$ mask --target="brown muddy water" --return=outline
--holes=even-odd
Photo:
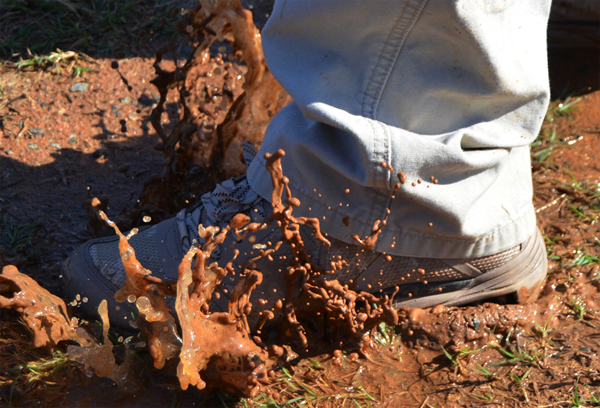
[[[43,289],[28,274],[56,293],[61,255],[91,236],[80,231],[89,218],[89,233],[102,235],[161,220],[181,206],[188,206],[215,183],[245,171],[239,148],[244,139],[258,145],[267,122],[289,100],[264,67],[259,39],[247,13],[218,1],[210,13],[198,9],[189,11],[180,24],[196,46],[188,58],[181,61],[160,49],[154,68],[140,60],[88,62],[98,71],[80,80],[56,78],[45,72],[3,73],[17,90],[4,111],[0,192],[3,226],[31,224],[41,201],[52,230],[38,229],[31,242],[41,239],[48,254],[43,264],[27,262],[26,252],[5,248],[2,264],[16,264],[26,275],[7,265],[0,276],[0,391],[3,404],[19,406],[296,406],[321,407],[597,406],[600,398],[600,295],[600,262],[597,218],[600,207],[598,144],[600,136],[600,92],[553,103],[532,153],[533,173],[538,224],[547,241],[550,269],[538,302],[526,305],[511,304],[512,299],[496,299],[480,305],[393,310],[390,298],[378,298],[320,278],[326,272],[310,266],[297,230],[306,223],[323,239],[316,221],[293,217],[293,192],[288,190],[278,160],[283,152],[274,152],[269,161],[274,184],[274,215],[295,255],[288,278],[302,283],[305,293],[319,294],[309,309],[288,292],[279,301],[263,302],[250,295],[268,283],[261,271],[250,268],[230,294],[230,309],[214,313],[209,306],[221,279],[232,272],[231,267],[207,264],[211,248],[230,234],[263,229],[238,216],[227,230],[204,229],[205,246],[191,249],[181,264],[179,282],[160,282],[135,260],[135,254],[122,235],[120,248],[130,280],[117,296],[139,306],[141,335],[114,331],[101,304],[102,324],[77,319],[77,303],[86,299],[67,299],[67,303]],[[278,315],[280,330],[253,327],[252,308],[264,319]],[[163,297],[176,294],[174,319]],[[76,82],[89,83],[85,93],[69,91]],[[374,240],[381,225],[374,220]],[[20,180],[37,179],[26,187]],[[336,330],[321,331],[326,323]],[[107,217],[117,222],[106,226]]]

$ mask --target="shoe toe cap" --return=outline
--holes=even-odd
[[[136,309],[127,303],[119,303],[114,299],[114,295],[119,288],[100,271],[91,254],[95,245],[116,246],[117,256],[118,258],[118,237],[111,237],[107,239],[95,240],[90,241],[74,251],[64,263],[62,269],[62,278],[64,283],[67,302],[76,302],[78,308],[84,315],[95,318],[100,318],[97,309],[102,300],[106,299],[108,303],[109,317],[111,326],[132,330],[131,322],[136,320],[131,316]],[[116,243],[110,241],[116,239]]]

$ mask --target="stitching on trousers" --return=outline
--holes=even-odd
[[[411,2],[419,1],[411,5],[413,9],[412,15],[406,15],[406,10],[409,6],[409,2],[405,3],[404,9],[396,21],[387,38],[373,70],[363,98],[362,109],[362,115],[372,119],[376,119],[375,114],[377,105],[383,88],[387,82],[391,69],[394,65],[402,49],[407,36],[418,18],[428,0],[411,0]],[[369,108],[369,113],[366,109],[368,96],[372,99]],[[376,87],[375,91],[372,95],[368,92],[373,85]]]

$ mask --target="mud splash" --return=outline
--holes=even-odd
[[[398,321],[397,311],[392,307],[393,296],[384,295],[381,299],[365,291],[357,293],[335,279],[327,279],[335,274],[338,268],[334,262],[329,270],[322,268],[311,261],[301,237],[300,227],[306,225],[311,227],[316,239],[329,246],[329,241],[322,235],[318,218],[293,217],[293,208],[300,206],[300,201],[293,196],[288,185],[289,181],[282,173],[281,158],[286,154],[282,149],[274,154],[265,155],[273,186],[271,201],[273,208],[273,218],[281,229],[284,242],[288,244],[292,254],[291,262],[285,273],[287,292],[284,301],[284,317],[279,324],[280,342],[287,343],[298,341],[303,349],[307,352],[309,345],[314,347],[323,342],[324,337],[337,347],[358,347],[365,356],[374,346],[367,333],[374,327],[383,322],[394,327]],[[314,330],[306,330],[306,321]],[[299,285],[301,294],[296,296],[296,289]]]
[[[215,289],[227,273],[233,273],[231,262],[224,268],[220,268],[214,263],[207,265],[209,256],[216,246],[223,242],[230,226],[215,235],[207,228],[202,236],[206,241],[202,248],[192,247],[180,264],[176,308],[183,335],[183,341],[177,373],[182,388],[186,389],[190,384],[202,389],[206,387],[205,381],[201,378],[199,373],[211,365],[213,369],[207,370],[213,383],[219,377],[227,390],[255,397],[260,389],[260,385],[268,382],[267,373],[274,362],[270,360],[267,352],[259,347],[251,340],[250,331],[246,317],[252,307],[249,301],[250,294],[262,281],[262,274],[257,271],[248,271],[232,292],[229,304],[229,312],[209,312],[209,303]],[[196,265],[192,269],[192,261],[196,256]]]
[[[180,264],[178,282],[158,279],[138,261],[128,239],[138,232],[135,228],[126,237],[100,208],[101,202],[97,199],[91,200],[100,216],[119,235],[119,250],[127,277],[126,284],[114,295],[117,301],[135,303],[139,313],[136,324],[147,339],[148,348],[157,369],[163,368],[168,359],[179,358],[177,373],[181,387],[186,390],[191,384],[201,390],[207,386],[252,397],[268,386],[279,358],[285,364],[291,355],[285,344],[299,344],[301,351],[309,352],[311,348],[333,343],[337,347],[354,347],[366,356],[376,348],[368,332],[382,322],[391,326],[398,324],[398,313],[392,306],[393,296],[378,297],[365,292],[357,293],[334,279],[325,278],[337,271],[334,263],[331,270],[322,269],[311,261],[300,233],[302,227],[309,227],[317,240],[326,245],[331,245],[321,232],[318,218],[294,217],[293,210],[301,204],[292,194],[281,166],[281,158],[286,154],[281,150],[273,154],[266,154],[267,165],[273,184],[271,221],[283,232],[281,241],[268,244],[273,248],[262,249],[254,260],[241,266],[238,282],[228,296],[228,312],[211,311],[211,298],[222,295],[215,291],[227,275],[235,275],[234,261],[239,253],[236,249],[228,263],[221,267],[210,259],[210,254],[230,236],[240,239],[269,227],[268,223],[254,223],[244,214],[237,214],[225,229],[200,225],[197,230],[204,243],[192,246]],[[61,340],[76,340],[82,347],[68,346],[69,357],[99,375],[108,377],[122,385],[129,374],[130,359],[128,352],[124,363],[116,364],[108,334],[107,305],[105,301],[98,307],[103,323],[103,345],[95,341],[69,320],[62,302],[62,336],[52,332],[44,342],[54,346]],[[284,279],[287,292],[283,298],[276,301],[272,309],[262,311],[258,329],[251,327],[247,317],[252,311],[251,294],[262,283],[263,273],[257,269],[254,261],[270,256],[282,247],[289,247],[292,255],[288,269],[274,279]],[[252,336],[252,330],[259,334],[266,320],[271,320],[280,308],[282,312],[278,325],[280,345],[264,343],[259,336]],[[54,300],[39,294],[44,289],[21,290],[16,298],[35,305],[31,299],[40,299],[39,305],[52,304]],[[19,274],[14,267],[6,267],[6,276],[14,275],[13,284],[34,286],[28,277]],[[180,330],[166,301],[174,296]],[[34,329],[37,322],[27,321]],[[26,316],[31,312],[17,309]],[[333,353],[340,359],[341,351]],[[86,341],[79,339],[85,335]]]
[[[114,297],[116,301],[121,302],[127,301],[136,304],[140,316],[137,321],[138,326],[147,337],[149,349],[154,361],[155,367],[159,369],[163,367],[167,359],[173,358],[177,355],[181,341],[177,333],[176,323],[166,303],[165,296],[174,296],[176,292],[175,287],[175,282],[164,281],[151,275],[151,271],[143,267],[136,258],[134,249],[128,244],[128,239],[137,233],[138,229],[133,229],[127,236],[123,235],[114,222],[110,221],[103,211],[99,210],[100,217],[108,223],[115,231],[119,237],[119,250],[127,277],[125,284],[120,290],[116,292]],[[95,198],[92,202],[92,206],[99,206],[101,201]]]
[[[32,332],[34,347],[44,347],[51,348],[56,347],[60,341],[74,341],[83,346],[92,345],[92,340],[85,330],[78,327],[77,319],[68,317],[66,304],[63,300],[51,294],[30,277],[19,272],[15,266],[9,265],[4,267],[0,276],[0,308],[16,309]]]
[[[252,311],[251,294],[262,282],[262,274],[253,262],[243,264],[239,280],[229,295],[228,312],[211,311],[210,302],[225,276],[236,274],[233,264],[239,252],[235,251],[232,259],[223,267],[210,260],[210,254],[231,235],[240,238],[267,228],[267,223],[252,223],[248,216],[239,213],[225,229],[199,225],[199,234],[205,244],[191,247],[179,266],[179,278],[174,292],[174,283],[163,281],[155,277],[138,262],[128,240],[137,230],[125,237],[100,209],[100,216],[115,229],[120,238],[119,248],[127,276],[127,284],[114,295],[117,301],[134,301],[140,313],[137,323],[141,330],[148,338],[150,352],[154,359],[156,368],[163,368],[166,359],[179,355],[177,373],[182,388],[186,390],[190,384],[202,390],[207,385],[253,397],[269,383],[269,378],[275,375],[274,367],[277,360],[287,354],[285,348],[274,344],[266,345],[258,336],[254,337],[247,317]],[[292,254],[289,268],[278,278],[286,280],[287,294],[277,301],[272,309],[260,312],[262,320],[258,325],[258,334],[266,321],[272,319],[278,309],[284,310],[278,326],[280,344],[297,342],[305,350],[322,342],[324,333],[328,331],[327,341],[334,340],[337,346],[357,346],[365,356],[375,347],[367,332],[382,322],[392,326],[397,324],[398,316],[392,305],[393,296],[378,297],[365,292],[356,293],[336,280],[325,280],[324,276],[334,274],[335,270],[323,270],[311,261],[299,232],[302,226],[310,226],[317,240],[328,246],[330,242],[321,234],[319,222],[316,218],[295,217],[292,210],[301,204],[292,194],[281,166],[281,158],[286,154],[281,150],[265,156],[273,184],[271,220],[282,230],[282,240],[261,251],[254,261],[269,256],[283,245],[290,248]],[[164,296],[174,296],[177,315],[181,329],[180,336]],[[318,331],[305,329],[305,322],[310,322],[312,328],[319,327]],[[301,287],[300,296],[296,295],[297,287]]]
[[[77,362],[83,365],[87,373],[90,368],[97,377],[108,377],[121,387],[126,387],[131,380],[135,375],[132,369],[133,356],[131,352],[131,346],[126,345],[125,361],[120,364],[116,364],[116,359],[113,353],[113,345],[109,337],[110,323],[108,317],[108,309],[106,300],[103,300],[99,306],[98,309],[102,322],[102,330],[103,344],[95,342],[87,346],[80,346],[68,345],[67,350],[69,359]]]
[[[179,278],[177,282],[164,281],[155,277],[139,263],[127,240],[138,231],[134,230],[127,236],[123,235],[115,224],[100,210],[100,216],[115,229],[120,238],[119,245],[121,257],[127,276],[127,282],[115,295],[115,300],[135,302],[140,315],[136,323],[148,339],[148,346],[156,368],[163,368],[167,359],[179,357],[177,372],[182,390],[191,385],[203,390],[207,385],[199,373],[207,371],[211,385],[230,392],[236,392],[253,397],[260,391],[260,385],[268,382],[267,373],[273,364],[266,351],[257,346],[251,339],[249,326],[246,317],[252,307],[249,301],[251,291],[262,282],[262,274],[258,271],[245,271],[244,276],[231,293],[228,312],[209,312],[210,302],[216,287],[228,273],[234,273],[231,265],[235,257],[223,269],[209,259],[217,245],[222,244],[231,229],[243,227],[250,220],[244,216],[234,218],[232,225],[220,231],[216,228],[199,226],[199,234],[206,242],[200,247],[192,246],[179,265]],[[181,328],[181,336],[174,318],[166,303],[166,296],[176,296],[175,307]],[[99,199],[93,203],[99,205]]]
[[[203,193],[212,189],[216,183],[245,173],[246,165],[243,159],[242,142],[251,142],[258,150],[268,123],[277,112],[292,100],[275,79],[266,66],[262,50],[260,33],[253,23],[251,12],[243,8],[238,0],[201,1],[196,8],[186,11],[179,30],[186,33],[195,50],[180,67],[175,56],[175,65],[164,59],[174,47],[166,47],[158,51],[154,65],[157,77],[151,81],[160,93],[160,98],[151,116],[152,124],[162,141],[156,148],[164,152],[167,160],[162,177],[148,181],[141,200],[146,212],[160,208],[172,213],[194,201]],[[179,112],[179,120],[175,123],[163,124],[164,113],[173,111]],[[211,58],[210,47],[218,47],[219,52]]]

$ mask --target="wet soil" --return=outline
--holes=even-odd
[[[301,358],[290,355],[289,361],[281,365],[270,385],[252,400],[240,400],[227,393],[211,390],[206,395],[193,388],[182,392],[171,361],[157,371],[145,344],[147,338],[132,337],[138,360],[128,368],[136,374],[117,386],[114,380],[98,378],[83,366],[67,362],[62,349],[34,348],[30,334],[13,311],[2,309],[0,333],[0,393],[3,403],[21,406],[248,406],[341,406],[595,406],[600,398],[600,294],[600,266],[597,216],[600,211],[600,170],[597,149],[600,136],[600,91],[552,103],[538,142],[533,149],[533,174],[538,224],[545,235],[551,267],[539,301],[531,305],[515,305],[505,301],[465,307],[400,310],[395,330],[382,323],[371,329],[371,353],[353,349],[316,351]],[[144,182],[164,175],[165,155],[153,147],[164,142],[150,124],[152,110],[160,100],[158,90],[148,82],[154,77],[153,59],[134,58],[120,59],[108,58],[77,62],[93,70],[74,77],[35,70],[19,72],[7,67],[0,68],[3,97],[0,101],[0,210],[2,226],[3,264],[13,264],[54,293],[60,294],[60,264],[71,250],[93,236],[109,233],[89,218],[91,196],[101,196],[108,216],[125,229],[144,223],[144,215],[151,214],[151,223],[170,211],[144,213],[138,201],[143,196]],[[175,129],[182,107],[167,100],[166,113],[159,117],[168,132]],[[117,362],[124,361],[126,345],[115,337]],[[87,91],[70,90],[76,83],[87,83]],[[5,231],[23,231],[24,241]],[[102,340],[100,327],[92,328]],[[563,108],[576,100],[571,110]]]

